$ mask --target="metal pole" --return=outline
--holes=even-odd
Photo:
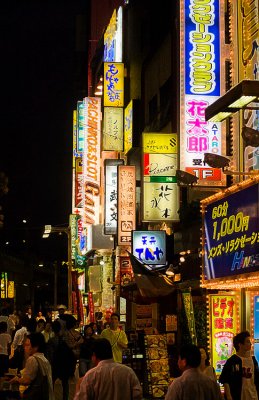
[[[69,225],[67,229],[68,245],[68,308],[71,312],[72,310],[72,262],[71,243],[71,228]]]

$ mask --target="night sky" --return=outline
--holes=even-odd
[[[59,225],[68,223],[69,214],[71,210],[72,172],[72,114],[78,99],[78,85],[76,81],[78,74],[78,60],[75,53],[75,15],[85,13],[87,0],[25,0],[13,1],[9,0],[1,4],[0,21],[1,38],[0,42],[1,60],[1,116],[0,171],[5,172],[9,179],[9,192],[0,202],[4,209],[5,226],[0,235],[10,236],[10,240],[14,239],[19,226],[23,229],[22,220],[27,219],[27,229],[34,238],[40,236],[45,224]],[[87,77],[87,63],[84,70]],[[87,91],[86,87],[80,89]]]

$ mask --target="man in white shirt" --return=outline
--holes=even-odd
[[[82,379],[74,399],[75,400],[142,400],[142,390],[138,379],[133,370],[127,366],[114,362],[112,355],[112,350],[110,342],[104,338],[96,339],[93,344],[93,352],[92,361],[96,366],[88,371]]]
[[[199,348],[197,346],[189,344],[182,347],[180,351],[178,362],[179,369],[182,371],[182,375],[174,380],[170,386],[166,395],[165,400],[222,400],[219,387],[216,382],[211,379],[200,371],[199,367],[201,360],[201,356]]]

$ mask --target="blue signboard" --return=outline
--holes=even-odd
[[[259,359],[259,296],[257,295],[258,296],[254,296],[254,330],[253,334],[254,338],[254,354],[257,360]]]
[[[77,151],[82,153],[84,150],[84,105],[83,101],[78,101],[77,104]]]
[[[220,27],[219,0],[210,0],[206,1],[206,6],[204,3],[199,5],[192,0],[185,0],[185,93],[190,94],[220,96]]]
[[[259,188],[257,183],[251,186],[237,192],[229,195],[208,205],[207,204],[204,221],[205,243],[204,269],[205,279],[211,279],[237,275],[259,271],[259,225],[258,221],[259,215],[259,208],[258,197]]]
[[[165,231],[132,231],[132,252],[135,257],[145,264],[152,265],[166,265],[166,235]]]

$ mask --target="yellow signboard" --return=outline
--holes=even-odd
[[[259,54],[257,48],[259,40],[259,32],[258,25],[259,27],[258,0],[252,0],[248,1],[238,0],[238,23],[237,25],[239,30],[238,33],[238,37],[239,45],[238,43],[239,55],[238,59],[239,61],[239,81],[246,79],[259,79],[259,73],[258,68],[254,68],[258,65],[259,58]]]
[[[170,154],[176,154],[177,152],[178,141],[177,134],[169,133],[159,133],[155,132],[157,133],[143,133],[143,152],[146,153],[153,154],[151,153]]]
[[[8,281],[8,298],[14,298],[15,291],[14,290],[14,281]]]
[[[232,355],[233,349],[233,338],[236,334],[239,328],[238,323],[238,308],[239,296],[234,294],[233,295],[225,294],[209,295],[210,319],[210,328],[211,336],[210,340],[211,344],[211,348],[212,366],[214,367],[216,374],[220,374],[227,359]]]
[[[127,153],[132,147],[133,127],[133,101],[131,100],[128,105],[125,109],[124,114],[124,153],[127,154]]]
[[[115,36],[117,26],[117,22],[116,21],[117,17],[116,8],[113,13],[107,28],[104,34],[104,46],[110,47]]]
[[[105,62],[104,65],[104,107],[124,107],[124,63],[109,62]]]
[[[115,107],[104,107],[103,131],[103,150],[119,151],[123,151],[123,108]]]

